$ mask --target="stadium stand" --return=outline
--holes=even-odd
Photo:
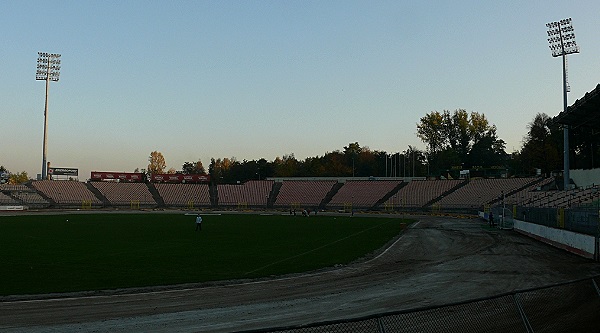
[[[1,192],[0,193],[0,205],[18,205],[19,203],[18,201],[12,198],[12,197]]]
[[[385,180],[360,180],[358,181],[347,181],[332,198],[326,206],[329,208],[343,208],[350,203],[355,208],[371,208],[379,201],[399,186],[403,182],[400,180],[389,181]]]
[[[546,208],[550,207],[557,208],[563,208],[589,205],[600,197],[600,187],[595,186],[583,189],[575,189],[564,191],[556,190],[544,191],[530,192],[523,196],[523,201],[517,202],[512,203],[526,207],[539,207]]]
[[[32,182],[32,186],[38,191],[44,194],[58,205],[72,205],[81,206],[83,202],[87,201],[94,205],[101,205],[102,203],[92,192],[88,190],[84,183],[77,181],[40,180]]]
[[[506,179],[473,179],[465,184],[464,186],[459,188],[438,200],[436,203],[439,207],[450,208],[477,208],[498,200],[503,194],[508,195],[525,187],[539,180],[538,178],[510,178]]]
[[[549,177],[518,192],[507,198],[506,203],[512,205],[516,205],[526,207],[544,207],[563,208],[584,205],[588,205],[598,198],[600,189],[597,185],[584,188],[578,188],[565,191],[558,190],[554,183],[556,178]]]
[[[22,204],[32,207],[40,208],[47,207],[51,204],[39,194],[37,192],[29,191],[27,192],[13,192],[13,196],[22,202]]]
[[[206,206],[210,206],[211,204],[208,184],[180,184],[156,183],[155,186],[159,194],[163,199],[166,206],[173,207],[188,207],[190,208]]]
[[[385,207],[396,208],[394,207],[419,208],[423,207],[430,202],[463,183],[463,180],[413,180],[403,187],[395,194],[388,199],[384,204]]]
[[[346,209],[351,208],[393,210],[400,208],[443,211],[470,210],[487,205],[494,206],[501,204],[504,193],[504,204],[510,206],[545,208],[562,208],[588,206],[600,199],[600,186],[596,185],[564,191],[557,190],[554,177],[544,178],[533,177],[527,178],[452,180],[413,180],[406,182],[399,180],[367,180],[307,179],[297,180],[292,179],[249,181],[242,184],[211,184],[139,183],[94,181],[87,183],[75,181],[34,181],[25,185],[0,184],[0,205],[21,205],[38,208],[53,207],[93,207],[128,206],[132,208],[164,207],[193,208],[220,206],[225,207],[229,206],[262,208],[309,209]]]
[[[113,205],[117,206],[148,207],[155,207],[157,204],[145,183],[130,183],[104,182],[89,182],[95,188]]]
[[[12,197],[16,192],[23,191],[32,191],[27,186],[23,185],[0,184],[0,205],[19,205],[22,203]]]
[[[8,192],[27,191],[32,191],[30,188],[25,185],[21,184],[0,184],[0,191],[4,192]]]
[[[30,207],[37,208],[41,208],[48,207],[50,203],[39,194],[34,189],[22,184],[17,185],[9,184],[2,184],[0,187],[0,192],[4,192],[5,197],[4,200],[0,200],[0,204],[9,205],[24,205]],[[9,199],[5,198],[8,197]]]
[[[284,180],[276,199],[274,205],[278,207],[290,207],[301,208],[301,206],[307,206],[318,207],[337,182],[336,180],[318,180],[314,181],[304,180]]]
[[[218,196],[218,202],[219,206],[259,206],[266,207],[269,196],[273,186],[274,181],[270,180],[254,180],[238,185],[226,184],[220,184],[217,186]]]
[[[539,182],[535,182],[529,186],[517,192],[506,197],[506,203],[512,205],[516,204],[519,205],[532,201],[532,198],[542,193],[545,193],[549,186],[555,182],[555,177],[549,177],[540,180]]]

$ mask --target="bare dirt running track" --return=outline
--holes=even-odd
[[[304,324],[315,322],[358,317],[385,312],[446,304],[579,279],[600,274],[600,264],[570,254],[543,244],[514,232],[491,229],[480,219],[458,219],[443,217],[423,217],[403,233],[390,247],[374,258],[338,268],[307,274],[264,280],[201,285],[192,287],[142,291],[138,292],[58,295],[54,298],[0,297],[0,332],[226,332]]]

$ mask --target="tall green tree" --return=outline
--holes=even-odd
[[[323,158],[323,164],[326,171],[324,176],[331,177],[347,177],[351,176],[352,172],[352,167],[347,161],[346,155],[338,150],[326,153]]]
[[[457,109],[452,113],[446,109],[441,113],[434,111],[423,116],[417,126],[417,135],[427,146],[427,157],[429,165],[433,168],[433,172],[442,174],[447,170],[458,167],[484,166],[492,166],[502,162],[506,155],[504,151],[505,142],[497,137],[495,125],[490,125],[484,114],[473,112],[469,113],[463,109]]]
[[[422,117],[417,125],[417,137],[423,141],[424,143],[428,145],[428,150],[430,154],[434,155],[446,148],[446,133],[447,131],[444,127],[445,117],[437,111],[433,111]]]
[[[274,162],[275,171],[275,175],[279,177],[293,177],[297,176],[300,169],[300,163],[295,157],[293,153],[287,154],[282,157],[277,157]]]
[[[301,167],[300,176],[305,177],[322,177],[326,174],[326,170],[323,161],[323,157],[319,156],[313,157],[308,157],[301,163]]]
[[[521,162],[526,173],[533,174],[536,169],[541,169],[542,173],[546,174],[555,170],[562,170],[562,131],[557,124],[553,123],[552,118],[544,113],[538,113],[534,118],[527,126],[528,132],[524,138],[522,148],[519,155]]]
[[[230,158],[216,158],[218,159],[211,158],[211,162],[209,166],[209,172],[212,181],[220,183],[232,183],[241,179],[236,175],[232,172],[233,166],[237,161],[235,157]]]
[[[503,165],[506,159],[505,148],[505,142],[502,140],[497,138],[495,134],[495,127],[488,131],[474,143],[469,153],[467,164],[471,166],[480,166],[486,168]]]
[[[472,138],[473,134],[471,130],[471,126],[469,116],[466,111],[462,109],[457,109],[452,115],[448,111],[444,111],[444,132],[448,146],[456,152],[461,160],[465,160],[469,152],[472,142]]]
[[[401,156],[403,163],[401,170],[401,176],[412,177],[419,177],[424,176],[428,174],[428,167],[427,163],[428,163],[426,154],[422,151],[413,146],[409,145],[407,149],[403,152]]]
[[[206,174],[206,171],[201,161],[199,159],[198,161],[192,162],[185,162],[182,166],[182,172],[185,174]]]
[[[344,147],[344,155],[346,156],[346,160],[348,164],[351,169],[351,174],[348,176],[356,176],[357,164],[359,164],[358,160],[363,150],[357,142],[353,143],[351,143],[347,146]]]

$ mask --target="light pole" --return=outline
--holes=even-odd
[[[596,236],[596,261],[600,262],[600,208],[599,204],[600,198],[597,196],[598,188],[594,187],[592,191],[593,191],[594,195],[596,198],[596,211],[597,217],[596,221],[597,225]]]
[[[385,152],[385,176],[387,179],[388,175],[388,154],[389,153]]]
[[[552,52],[552,57],[557,57],[562,56],[563,70],[563,110],[566,114],[568,105],[567,98],[567,94],[570,89],[567,79],[567,62],[566,57],[568,54],[579,53],[579,48],[576,43],[575,40],[574,30],[571,23],[571,18],[567,18],[559,21],[551,22],[546,24],[547,28],[549,46]],[[570,175],[569,170],[570,166],[569,159],[569,129],[567,124],[563,124],[564,156],[563,172],[564,184],[564,190],[568,190],[570,182]]]
[[[53,54],[42,52],[38,52],[36,80],[45,80],[46,82],[45,98],[44,121],[43,146],[42,176],[42,180],[47,178],[47,134],[48,112],[48,106],[49,84],[50,81],[58,81],[60,72],[61,56],[60,54]]]

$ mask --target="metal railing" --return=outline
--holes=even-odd
[[[514,218],[520,220],[550,227],[562,229],[584,234],[595,236],[600,235],[600,226],[599,222],[598,209],[591,207],[559,208],[547,208],[525,207],[516,206],[511,209],[514,214]]]

